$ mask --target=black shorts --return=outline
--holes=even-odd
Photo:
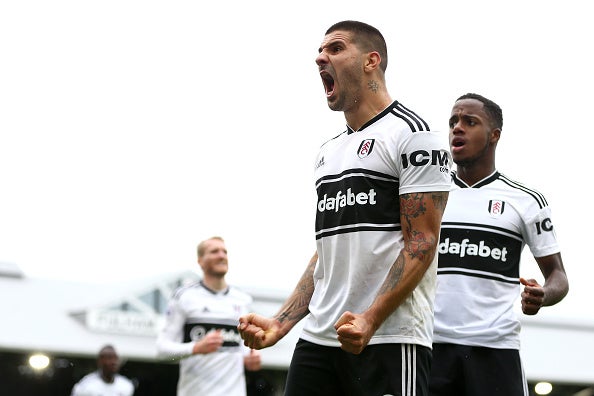
[[[433,346],[433,356],[431,372],[429,383],[430,396],[528,396],[527,384],[521,363],[519,351],[514,349],[499,349],[452,344],[436,343]]]
[[[289,369],[285,390],[285,396],[383,396],[387,395],[400,396],[428,396],[428,376],[430,368],[431,350],[426,347],[410,344],[386,344],[368,345],[359,356],[349,353],[337,347],[320,346],[300,339],[297,343]]]

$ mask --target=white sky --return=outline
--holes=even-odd
[[[381,29],[389,45],[388,85],[393,98],[414,109],[436,129],[447,133],[447,121],[454,99],[465,92],[478,92],[498,102],[504,110],[504,127],[497,160],[498,170],[543,192],[551,206],[571,286],[569,298],[550,310],[558,314],[591,311],[590,279],[593,274],[589,232],[592,216],[580,191],[574,187],[590,170],[591,124],[594,62],[591,55],[594,29],[584,1],[504,1],[325,1],[309,2],[106,1],[54,0],[0,2],[0,261],[17,263],[28,276],[103,282],[126,280],[187,269],[196,269],[195,243],[214,234],[225,237],[230,252],[230,282],[292,290],[314,250],[314,210],[313,161],[320,144],[344,130],[344,116],[328,110],[314,60],[326,28],[343,19],[363,20]],[[537,265],[530,259],[524,261],[522,276],[540,278]]]

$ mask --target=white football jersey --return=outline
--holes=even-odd
[[[438,285],[435,306],[434,343],[449,343],[496,348],[519,349],[520,345],[519,337],[520,325],[513,308],[521,293],[519,281],[521,253],[526,243],[536,258],[560,252],[551,220],[551,211],[544,197],[538,192],[512,180],[497,172],[470,187],[458,178],[453,172],[453,186],[443,218],[439,249]]]
[[[315,228],[316,232],[318,259],[314,273],[315,288],[309,307],[310,314],[305,321],[302,338],[314,343],[330,346],[339,346],[334,324],[345,311],[360,313],[366,310],[374,300],[390,269],[395,262],[404,244],[400,221],[400,194],[450,190],[450,170],[451,162],[446,135],[430,131],[428,125],[414,113],[396,101],[357,131],[350,129],[323,145],[315,162],[315,176],[318,199]],[[372,338],[369,344],[388,343],[410,343],[431,346],[433,307],[437,261],[437,256],[417,288],[385,321]]]
[[[178,289],[169,303],[164,327],[157,341],[157,348],[160,356],[180,360],[180,370],[177,396],[206,395],[213,396],[246,395],[246,388],[244,369],[244,355],[250,350],[244,346],[238,331],[239,317],[247,312],[252,301],[252,297],[232,286],[223,291],[216,292],[208,288],[201,282]],[[217,352],[192,355],[193,345],[208,333],[220,329],[224,340],[223,345]]]
[[[77,383],[74,386],[72,390],[71,396],[132,396],[134,393],[134,385],[129,379],[119,374],[115,374],[113,383],[106,383],[101,377],[100,373],[96,371],[85,376]]]

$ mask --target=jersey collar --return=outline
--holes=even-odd
[[[229,289],[230,287],[228,285],[226,289],[219,291],[214,290],[205,285],[205,284],[201,279],[200,282],[199,282],[202,287],[214,295],[221,294],[225,295],[229,293]]]
[[[387,114],[395,107],[399,104],[397,100],[393,102],[383,110],[361,126],[358,130],[356,130],[352,129],[347,123],[347,134],[350,134],[364,130],[366,128],[374,123],[378,120],[382,118]]]
[[[494,171],[491,175],[488,176],[476,183],[471,186],[462,180],[457,177],[456,171],[452,171],[452,179],[456,185],[462,188],[479,188],[489,184],[494,181],[498,179],[500,174],[498,171]]]

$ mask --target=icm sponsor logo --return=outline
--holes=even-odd
[[[413,166],[417,167],[429,165],[434,166],[439,166],[439,171],[449,173],[449,163],[447,150],[432,150],[431,153],[425,150],[417,150],[409,154],[405,153],[401,154],[401,162],[404,169],[408,168],[409,166]]]
[[[542,234],[543,230],[545,232],[551,232],[553,229],[553,225],[550,218],[547,218],[543,220],[543,221],[535,223],[536,229],[538,235]]]
[[[338,212],[338,210],[347,206],[362,205],[376,205],[376,193],[374,189],[370,189],[369,192],[365,192],[353,193],[349,187],[346,192],[338,191],[336,195],[329,197],[328,194],[324,194],[323,198],[319,200],[317,207],[319,212],[330,211]]]
[[[486,258],[489,257],[506,263],[508,250],[505,248],[492,248],[486,245],[485,241],[479,241],[478,244],[474,243],[470,243],[470,239],[464,239],[460,242],[456,242],[450,241],[450,238],[447,238],[439,244],[439,254],[449,254],[456,255],[460,257],[471,256],[478,256]]]

